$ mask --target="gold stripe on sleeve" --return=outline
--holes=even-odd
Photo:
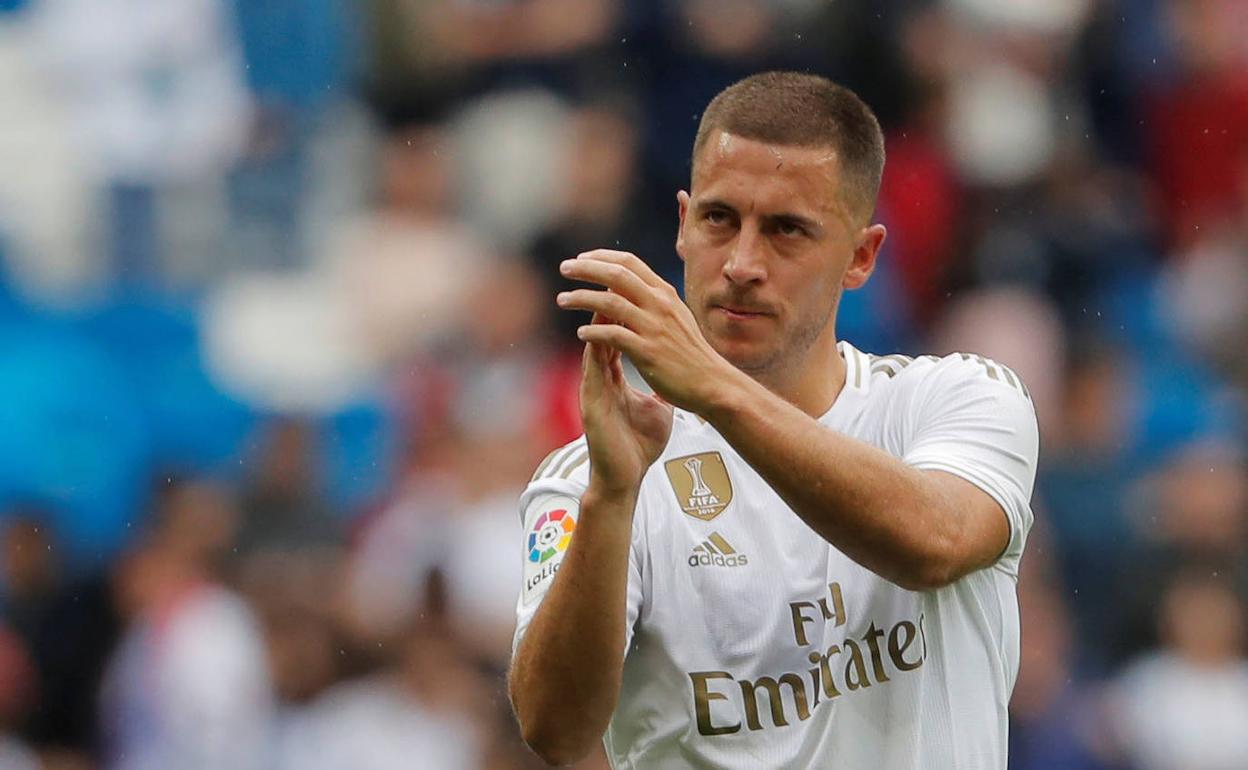
[[[530,483],[537,480],[555,457],[558,454],[563,451],[564,447],[559,447],[548,454],[538,467],[530,479]]]
[[[560,468],[576,451],[581,445],[581,441],[578,440],[568,445],[563,446],[553,454],[549,462],[543,464],[535,474],[532,480],[533,482],[540,478],[549,478],[555,476],[558,472]]]
[[[568,479],[573,472],[588,460],[589,456],[588,450],[586,448],[582,453],[559,474],[559,478],[564,479]]]

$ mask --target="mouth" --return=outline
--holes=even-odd
[[[767,317],[772,314],[767,312],[751,308],[740,307],[721,305],[712,305],[711,309],[719,312],[731,320],[747,320]]]

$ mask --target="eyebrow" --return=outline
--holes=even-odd
[[[813,234],[822,233],[823,226],[821,222],[806,216],[790,212],[781,212],[764,216],[765,219],[771,222],[785,222],[797,225]],[[712,198],[697,201],[694,207],[696,212],[700,213],[712,209],[724,209],[740,216],[736,207],[721,199]]]
[[[797,225],[814,234],[821,232],[822,228],[821,224],[817,221],[805,216],[791,213],[778,213],[765,217],[773,222],[785,222]]]

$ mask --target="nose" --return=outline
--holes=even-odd
[[[766,277],[764,254],[764,245],[760,236],[756,229],[743,226],[738,233],[729,256],[723,266],[723,276],[733,284],[749,284],[763,281]]]

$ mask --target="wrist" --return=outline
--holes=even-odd
[[[639,477],[635,482],[610,480],[595,475],[591,469],[590,479],[586,490],[581,499],[582,509],[589,508],[607,513],[613,513],[630,520],[638,498],[641,481]]]
[[[696,413],[708,422],[719,428],[737,422],[743,414],[749,403],[751,387],[761,387],[747,375],[734,367],[729,367],[729,371],[714,379],[715,384]]]

